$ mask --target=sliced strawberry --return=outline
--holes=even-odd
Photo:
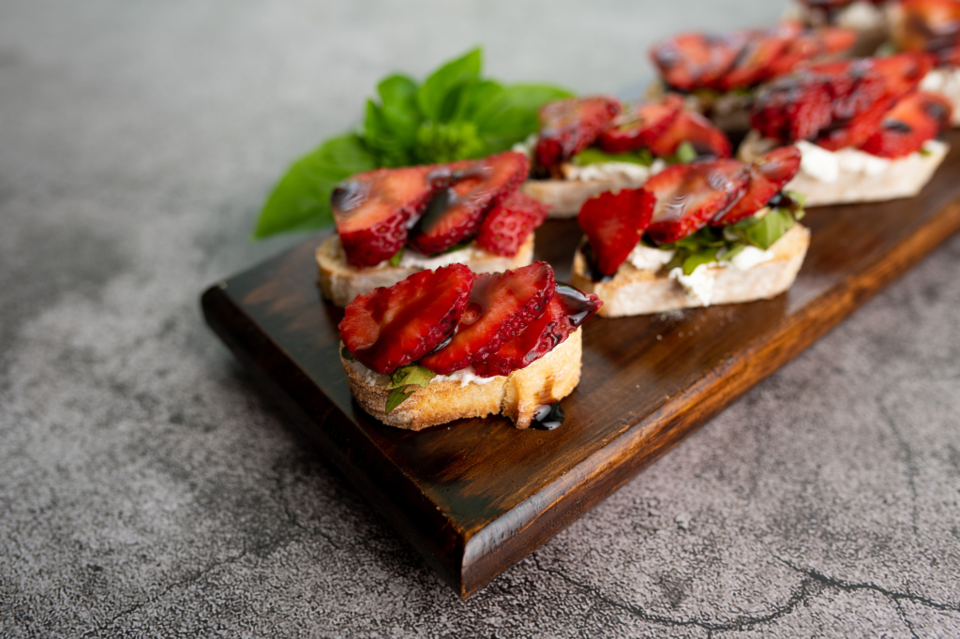
[[[650,178],[644,186],[656,199],[652,221],[647,230],[648,236],[658,244],[666,244],[680,240],[707,225],[710,220],[719,215],[742,195],[749,183],[749,176],[745,166],[736,160],[719,160],[712,162],[696,163],[688,165],[674,165]]]
[[[500,375],[505,376],[516,370],[525,368],[551,351],[561,343],[587,319],[599,309],[602,303],[596,295],[584,293],[568,285],[558,283],[554,294],[550,299],[543,314],[531,323],[512,339],[506,342],[495,352],[473,365],[478,375],[489,377]]]
[[[536,153],[537,161],[542,168],[549,169],[559,165],[595,142],[600,133],[607,128],[621,109],[619,101],[611,96],[595,96],[582,98],[574,98],[548,103],[539,110],[540,129]]]
[[[931,54],[907,52],[885,57],[872,58],[872,64],[875,70],[886,79],[889,93],[896,99],[916,90],[919,84],[935,64],[935,59]]]
[[[432,175],[436,181],[443,180],[453,183],[449,187],[438,192],[411,233],[410,244],[424,255],[436,254],[446,250],[477,232],[485,214],[504,196],[514,190],[526,177],[529,170],[529,162],[525,155],[515,152],[506,152],[464,165],[458,162],[452,173],[448,167],[437,168]]]
[[[895,43],[901,51],[926,52],[936,54],[938,64],[955,65],[960,64],[960,4],[954,0],[901,0],[892,4],[890,12],[891,32]]]
[[[683,142],[689,142],[700,157],[713,158],[729,158],[732,150],[729,140],[725,134],[705,117],[695,112],[682,112],[673,122],[665,132],[648,144],[649,150],[658,157],[668,157],[674,154]]]
[[[653,211],[654,199],[651,193],[643,189],[624,189],[617,192],[605,192],[586,201],[579,212],[578,222],[588,239],[594,263],[592,266],[603,276],[613,275],[635,247],[650,223]]]
[[[526,195],[518,189],[504,198],[483,220],[475,240],[478,247],[496,254],[515,257],[521,245],[527,240],[531,232],[545,221],[549,210],[549,206]]]
[[[869,137],[877,131],[885,115],[890,108],[891,100],[882,98],[866,110],[859,113],[849,120],[836,122],[822,132],[815,140],[816,144],[830,151],[835,151],[849,147],[857,147],[866,142]]]
[[[786,24],[774,29],[753,32],[738,56],[732,68],[719,79],[716,87],[722,91],[752,87],[773,77],[773,64],[787,49],[800,33],[798,25]]]
[[[746,32],[738,32],[719,36],[699,33],[683,33],[654,45],[650,51],[651,58],[661,75],[668,88],[683,92],[689,92],[703,88],[714,88],[715,84],[733,67],[745,44],[748,37]]]
[[[679,95],[670,93],[660,102],[641,104],[623,113],[614,120],[613,125],[602,133],[598,140],[600,146],[606,153],[622,153],[646,146],[665,132],[681,113],[684,107],[683,99]]]
[[[745,193],[733,206],[710,222],[710,226],[724,226],[748,217],[765,207],[773,196],[781,190],[800,170],[801,154],[797,147],[790,145],[775,149],[759,158],[747,167],[750,180],[749,185]]]
[[[455,264],[432,271],[422,271],[408,277],[392,287],[377,288],[356,298],[347,305],[344,316],[339,325],[342,340],[350,353],[368,368],[378,373],[389,374],[398,368],[415,361],[438,346],[451,334],[466,309],[474,275],[466,265]]]
[[[361,268],[374,266],[396,254],[406,242],[408,232],[407,221],[421,212],[436,188],[427,178],[431,167],[408,167],[395,169],[381,169],[352,176],[338,185],[331,195],[331,205],[337,229],[347,260],[353,265]]]
[[[510,340],[526,326],[542,314],[555,286],[553,268],[544,262],[536,262],[528,266],[501,273],[477,275],[470,294],[466,310],[457,325],[457,331],[450,343],[421,359],[421,365],[438,374],[450,374],[482,360],[499,349],[504,342]]]
[[[834,27],[826,27],[807,30],[797,36],[770,64],[771,77],[777,77],[788,74],[796,70],[802,63],[823,57],[842,53],[851,49],[856,42],[858,37],[856,32],[850,29]]]
[[[830,124],[832,117],[831,97],[821,76],[808,72],[801,72],[776,80],[762,89],[758,95],[751,109],[751,125],[764,136],[784,142],[790,142],[811,138]]]
[[[916,92],[898,101],[894,107],[885,114],[879,128],[860,147],[865,152],[880,156],[894,158],[907,156],[921,149],[926,141],[934,138],[949,125],[952,109],[949,101],[942,96],[928,93]]]

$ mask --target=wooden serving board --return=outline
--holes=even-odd
[[[517,430],[505,419],[464,420],[417,433],[386,427],[368,416],[352,401],[338,355],[338,323],[343,313],[320,299],[313,256],[318,237],[207,290],[201,301],[208,323],[323,452],[462,597],[470,595],[568,525],[761,380],[791,359],[959,229],[960,221],[960,133],[952,133],[953,150],[920,197],[888,203],[821,208],[810,211],[803,223],[812,229],[812,245],[793,289],[771,301],[690,310],[661,316],[591,320],[585,325],[582,382],[562,404],[568,419],[557,431]],[[559,281],[568,279],[572,252],[581,235],[575,221],[550,221],[536,233],[537,256],[554,264]]]

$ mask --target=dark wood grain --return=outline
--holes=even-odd
[[[568,525],[764,377],[774,372],[960,228],[960,135],[951,134],[954,150],[920,197],[890,203],[822,208],[811,211],[804,222],[813,231],[811,248],[794,288],[772,301],[691,310],[650,317],[591,320],[584,329],[583,377],[579,388],[563,402],[568,421],[556,431],[519,431],[503,419],[465,420],[415,433],[385,427],[368,416],[352,401],[339,361],[337,324],[343,312],[324,303],[315,284],[314,238],[278,257],[209,289],[201,300],[208,323],[328,457],[461,596],[468,596]],[[581,235],[574,221],[551,221],[537,232],[537,255],[553,264],[560,280],[569,276],[571,255]]]

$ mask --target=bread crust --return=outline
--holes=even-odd
[[[617,317],[657,313],[704,305],[700,300],[687,294],[682,285],[670,276],[665,267],[655,271],[648,269],[638,269],[631,263],[625,262],[610,281],[594,282],[587,274],[586,261],[579,249],[574,255],[572,285],[584,291],[594,293],[604,302],[598,313],[605,317]],[[773,254],[773,258],[744,271],[731,267],[709,266],[707,272],[714,280],[710,305],[737,303],[773,298],[787,290],[795,280],[809,245],[810,231],[797,223],[769,249]]]
[[[498,376],[483,384],[447,380],[433,381],[425,388],[419,388],[388,415],[384,411],[388,395],[389,376],[376,374],[359,363],[341,359],[352,395],[363,410],[382,422],[395,427],[416,431],[464,418],[481,418],[491,415],[502,414],[512,420],[517,428],[528,429],[539,406],[555,403],[572,392],[580,381],[582,348],[582,329],[577,329],[564,342],[526,368],[511,373],[507,376]]]
[[[585,201],[601,193],[614,190],[640,188],[648,178],[632,178],[622,174],[611,178],[588,180],[563,180],[559,179],[531,180],[521,185],[525,194],[548,205],[550,218],[563,219],[576,217]]]
[[[347,262],[339,238],[335,233],[324,240],[316,250],[315,255],[319,270],[318,281],[324,296],[337,306],[344,307],[356,297],[379,287],[388,287],[423,269],[419,268],[404,268],[387,266],[359,269]],[[477,273],[500,272],[532,264],[533,258],[534,235],[532,232],[529,238],[523,243],[515,256],[511,257],[500,256],[480,249],[472,249],[468,259],[464,263]]]

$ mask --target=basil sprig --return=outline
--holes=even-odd
[[[397,369],[391,376],[391,380],[387,388],[391,390],[386,403],[385,413],[388,414],[411,395],[419,388],[426,388],[435,373],[424,367],[412,364]]]
[[[312,152],[294,162],[277,184],[262,209],[253,237],[259,239],[278,233],[316,229],[331,223],[330,194],[337,184],[350,175],[380,167],[394,167],[476,158],[506,150],[538,129],[537,111],[543,104],[573,95],[565,89],[545,84],[523,84],[505,85],[481,77],[482,51],[478,48],[443,65],[419,84],[404,74],[386,76],[377,86],[377,99],[367,100],[364,122],[354,132],[328,139]]]
[[[789,191],[778,207],[772,207],[761,217],[749,217],[734,224],[723,227],[706,227],[674,243],[661,245],[657,248],[668,250],[675,250],[675,254],[667,266],[668,271],[681,266],[684,275],[691,275],[698,266],[719,261],[730,261],[746,247],[751,246],[764,250],[768,249],[792,228],[796,222],[804,216],[803,208],[805,195]]]

